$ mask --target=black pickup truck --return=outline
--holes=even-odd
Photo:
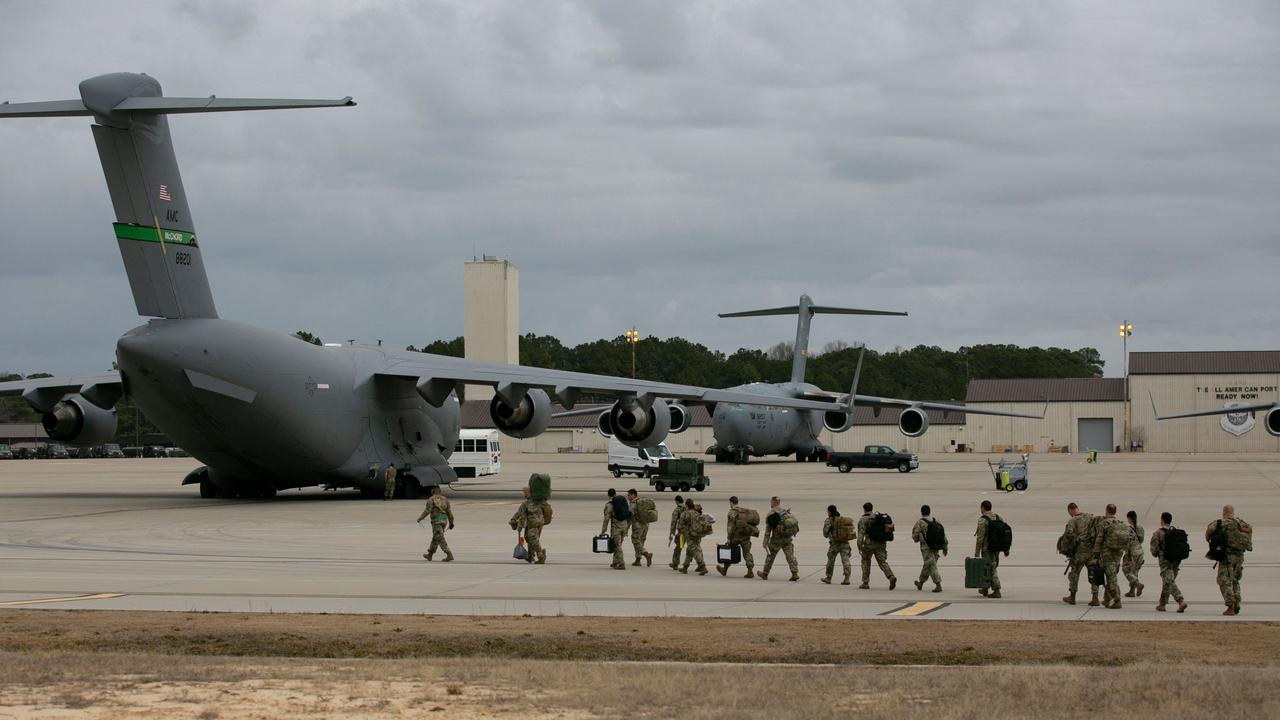
[[[867,468],[896,469],[900,472],[906,473],[919,467],[918,457],[913,454],[895,450],[887,446],[867,445],[862,452],[839,452],[833,451],[828,453],[826,464],[837,469],[845,474],[854,468]]]

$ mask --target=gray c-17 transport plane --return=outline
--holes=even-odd
[[[419,488],[457,480],[447,462],[459,435],[458,387],[472,383],[496,388],[489,410],[497,430],[520,439],[541,434],[551,417],[551,396],[570,409],[583,393],[615,399],[601,420],[611,434],[630,446],[649,447],[688,427],[688,404],[729,404],[836,413],[852,409],[828,398],[785,397],[534,368],[362,346],[323,347],[218,316],[202,258],[203,238],[198,238],[177,165],[166,116],[171,114],[355,106],[350,97],[337,100],[304,100],[164,97],[159,82],[144,74],[110,73],[82,81],[79,99],[0,105],[0,118],[88,116],[116,217],[114,232],[139,316],[152,318],[121,336],[116,346],[117,373],[0,383],[0,396],[19,395],[40,414],[50,439],[75,445],[95,445],[110,439],[116,432],[115,403],[126,393],[166,435],[205,464],[185,477],[182,484],[198,484],[203,497],[268,497],[283,489],[323,485],[381,492],[380,470],[391,462],[401,469],[398,494],[415,496]]]
[[[798,315],[790,381],[783,383],[754,383],[733,387],[729,391],[784,398],[805,399],[832,399],[848,407],[841,410],[818,411],[777,405],[762,407],[733,403],[718,404],[713,411],[713,434],[716,441],[713,451],[718,461],[747,462],[750,456],[793,455],[797,461],[824,461],[826,450],[818,437],[824,428],[838,433],[848,431],[853,425],[852,402],[871,407],[877,416],[886,407],[902,408],[898,421],[899,431],[907,437],[919,437],[927,431],[929,422],[928,410],[1016,417],[1039,417],[1014,412],[976,409],[940,403],[856,395],[856,378],[861,366],[861,355],[855,377],[854,398],[847,395],[837,397],[805,381],[811,320],[814,314],[905,316],[905,312],[855,309],[814,305],[809,295],[801,295],[798,305],[721,314],[721,318]]]

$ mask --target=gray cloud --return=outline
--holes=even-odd
[[[1276,348],[1280,327],[1268,303],[1280,251],[1280,94],[1280,9],[1271,1],[1208,7],[1202,3],[767,3],[188,3],[6,5],[0,100],[74,98],[79,79],[115,70],[148,71],[175,95],[356,97],[360,107],[346,110],[175,117],[171,125],[220,312],[284,331],[307,328],[329,339],[380,339],[397,346],[461,334],[461,263],[478,252],[510,256],[522,269],[522,328],[576,341],[617,334],[633,324],[658,336],[679,334],[724,350],[765,346],[792,334],[786,319],[719,321],[715,312],[791,302],[803,291],[825,303],[908,309],[908,320],[822,318],[813,341],[864,340],[876,347],[991,342],[1100,347],[1114,372],[1119,366],[1118,322],[1134,322],[1136,349]],[[115,338],[137,322],[109,226],[111,212],[85,119],[0,122],[0,300],[4,306],[0,369],[74,372],[108,365]]]

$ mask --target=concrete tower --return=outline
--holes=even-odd
[[[476,361],[519,364],[519,313],[518,268],[508,260],[486,255],[479,259],[464,263],[464,324],[465,358]],[[491,388],[469,385],[466,395],[467,400],[482,400],[487,402],[495,394]]]

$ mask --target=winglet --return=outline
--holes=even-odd
[[[846,405],[848,413],[852,416],[857,395],[857,390],[861,371],[865,354],[865,344],[860,347],[858,361],[856,365],[850,392]]]
[[[1154,399],[1153,393],[1149,390],[1149,397],[1153,412],[1153,416],[1155,417],[1157,421],[1165,419],[1161,417],[1157,409]]]

